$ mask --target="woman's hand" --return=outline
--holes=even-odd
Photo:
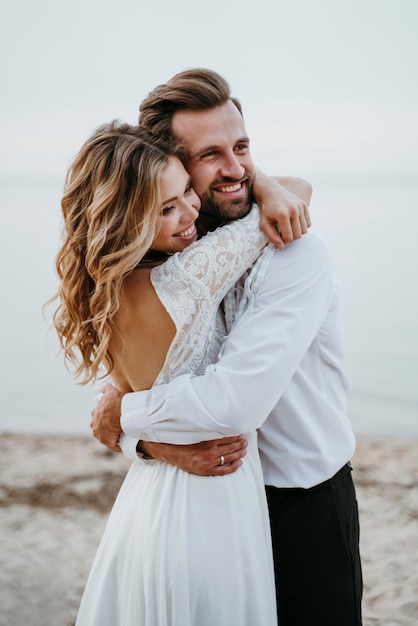
[[[260,209],[260,227],[268,238],[277,248],[282,249],[289,243],[306,233],[311,224],[310,214],[308,208],[312,192],[312,186],[306,181],[299,178],[273,178],[267,176],[257,168],[253,189],[253,195]]]

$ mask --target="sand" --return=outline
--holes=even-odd
[[[73,626],[83,587],[112,502],[129,465],[121,455],[109,452],[94,440],[85,437],[41,436],[14,434],[1,434],[0,448],[0,626]],[[353,464],[360,511],[361,543],[365,588],[363,608],[365,626],[406,626],[418,624],[418,440],[381,440],[360,438]]]

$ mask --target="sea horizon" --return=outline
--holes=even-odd
[[[418,225],[418,183],[411,179],[377,179],[367,180],[352,176],[345,179],[313,179],[314,193],[311,205],[312,224],[324,234],[330,248],[342,287],[343,315],[346,350],[346,367],[351,383],[348,414],[358,435],[418,437],[418,294],[415,286],[418,263],[418,251],[415,242]],[[2,308],[2,340],[6,367],[1,379],[2,410],[0,416],[0,432],[73,434],[88,434],[93,390],[76,385],[63,363],[62,354],[55,358],[59,346],[42,313],[43,304],[53,295],[56,285],[53,265],[60,235],[60,213],[59,204],[63,181],[61,177],[1,177],[1,231],[2,277],[5,296]]]

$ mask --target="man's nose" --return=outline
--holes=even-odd
[[[239,158],[234,154],[232,153],[225,156],[222,162],[222,176],[226,178],[231,178],[237,180],[242,178],[245,174],[245,167],[241,164]]]

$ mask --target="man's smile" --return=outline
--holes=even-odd
[[[212,186],[212,188],[215,192],[226,193],[236,193],[242,190],[247,182],[247,179],[243,179],[245,180],[233,183],[228,183],[217,185]]]

